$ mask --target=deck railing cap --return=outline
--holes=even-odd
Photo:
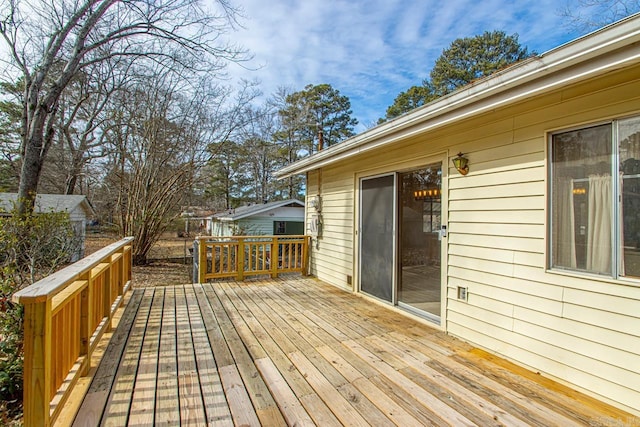
[[[241,236],[196,236],[194,240],[202,240],[225,239],[231,240],[254,239],[275,239],[273,238],[282,239],[300,239],[310,237],[307,235],[243,235]]]
[[[99,264],[106,258],[133,241],[133,237],[125,237],[66,267],[50,275],[15,293],[12,298],[13,302],[24,304],[29,303],[43,302],[51,298],[61,291],[67,283],[77,280],[82,275]]]

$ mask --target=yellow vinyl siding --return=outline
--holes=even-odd
[[[640,107],[640,82],[629,77],[640,75],[638,67],[625,73],[618,73],[592,85],[568,88],[566,93],[548,95],[523,105],[520,114],[514,115],[512,132],[493,135],[499,139],[512,136],[511,145],[505,140],[492,143],[484,136],[464,144],[472,173],[464,178],[452,169],[449,184],[449,234],[447,327],[448,332],[559,379],[634,411],[640,398],[640,289],[637,283],[631,286],[608,279],[546,272],[546,173],[545,164],[546,132],[637,113]],[[468,302],[457,301],[457,286],[468,287]],[[484,128],[476,129],[477,135],[485,135]],[[457,133],[452,139],[459,140]]]
[[[310,270],[312,274],[325,281],[345,289],[351,289],[347,282],[347,276],[353,274],[352,254],[353,250],[352,238],[353,228],[353,180],[348,175],[323,171],[322,174],[315,171],[308,174],[308,195],[313,196],[319,194],[321,198],[322,209],[321,213],[323,224],[321,237],[312,242]],[[316,213],[314,209],[308,208],[307,221]]]
[[[509,211],[518,209],[529,210],[538,208],[539,209],[543,209],[545,205],[545,195],[540,195],[536,196],[520,196],[516,198],[494,199],[487,199],[485,200],[479,199],[449,200],[449,212],[458,211],[487,210],[500,210]]]
[[[637,403],[640,398],[640,393],[636,390],[637,382],[630,381],[631,377],[626,379],[627,386],[621,385],[609,379],[600,377],[598,373],[607,366],[596,359],[593,355],[582,356],[574,352],[565,350],[547,343],[547,339],[539,340],[517,333],[510,334],[505,340],[504,329],[485,322],[480,319],[464,316],[462,323],[452,323],[448,331],[454,335],[463,336],[471,342],[482,342],[484,347],[489,348],[500,354],[504,354],[535,371],[546,373],[552,372],[557,374],[556,378],[574,385],[588,383],[590,388],[582,390],[588,393],[594,393],[605,400],[609,400],[605,396],[613,397],[613,401],[626,406],[627,410],[633,413],[637,413]],[[575,368],[585,366],[586,370]]]
[[[503,249],[509,249],[517,251],[532,251],[542,253],[544,252],[544,240],[531,238],[530,239],[507,236],[491,236],[491,240],[487,240],[483,235],[469,235],[455,234],[451,233],[447,238],[449,245],[449,253],[455,245],[477,247],[497,247]]]
[[[544,195],[545,191],[545,185],[542,180],[537,182],[524,182],[490,186],[482,187],[474,187],[459,189],[452,189],[449,194],[452,199],[457,200],[486,199],[491,199],[517,197],[524,194],[537,195]]]

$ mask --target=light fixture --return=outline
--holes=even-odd
[[[467,175],[469,171],[468,163],[468,159],[464,156],[462,152],[459,152],[456,157],[452,160],[455,167],[462,176]]]
[[[311,197],[311,198],[309,202],[310,206],[317,212],[320,212],[321,210],[321,196],[319,195],[318,195]]]
[[[441,190],[437,188],[431,188],[433,189],[429,189],[415,190],[413,193],[415,201],[416,200],[423,200],[434,199],[434,200],[439,198],[441,194]]]

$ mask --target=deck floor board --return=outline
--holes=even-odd
[[[100,377],[94,379],[99,398],[89,392],[76,418],[77,425],[247,425],[251,426],[372,425],[505,425],[509,426],[596,425],[629,419],[630,415],[470,346],[416,320],[364,298],[336,289],[313,278],[291,278],[225,282],[137,289],[122,318],[128,319],[113,345],[121,345],[99,366]],[[92,421],[79,419],[90,412]],[[107,399],[104,384],[111,385]]]

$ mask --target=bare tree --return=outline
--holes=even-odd
[[[226,31],[234,25],[237,11],[225,0],[217,0],[215,4],[218,10],[216,14],[203,9],[197,0],[62,0],[23,2],[12,0],[0,0],[0,38],[6,43],[10,57],[5,59],[5,65],[12,67],[7,75],[18,76],[24,80],[21,157],[22,165],[20,176],[18,214],[32,212],[35,195],[47,153],[54,140],[58,110],[63,93],[79,72],[95,64],[115,58],[127,58],[133,61],[143,58],[177,69],[198,67],[214,74],[221,71],[228,61],[238,61],[244,58],[242,50],[221,41]]]
[[[48,160],[43,167],[40,188],[47,192],[69,194],[74,194],[81,183],[85,183],[85,188],[80,188],[80,193],[89,195],[86,188],[89,164],[94,161],[105,157],[109,148],[104,142],[105,131],[109,126],[105,110],[109,104],[110,97],[124,86],[129,79],[133,78],[130,72],[131,63],[127,61],[103,61],[81,71],[74,77],[60,99],[56,124],[56,134],[48,154]]]
[[[624,18],[640,11],[640,0],[577,0],[577,5],[568,4],[560,11],[560,15],[566,18],[565,25],[568,29],[575,31],[584,32],[592,31]]]
[[[209,162],[211,155],[208,149],[214,141],[227,141],[236,128],[240,116],[238,112],[248,103],[253,93],[250,89],[240,90],[234,100],[231,89],[214,85],[205,77],[196,82],[161,68],[156,72],[129,85],[115,97],[110,109],[110,126],[105,135],[105,141],[112,145],[105,185],[111,193],[112,201],[107,204],[115,209],[114,217],[122,235],[134,235],[133,249],[134,263],[141,264],[146,262],[148,252],[174,218],[179,215],[181,206],[187,204],[200,170]]]

